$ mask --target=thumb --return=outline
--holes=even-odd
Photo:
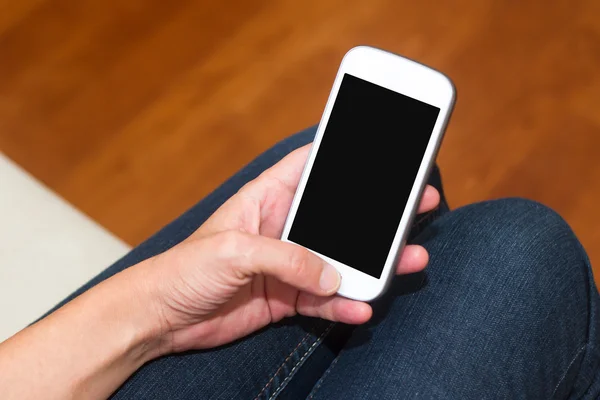
[[[214,248],[218,257],[231,268],[238,278],[246,279],[259,274],[271,276],[300,290],[320,296],[326,296],[333,295],[339,288],[342,278],[335,268],[316,255],[301,246],[262,236],[249,234],[238,231],[227,231],[219,233],[214,236],[216,242]]]

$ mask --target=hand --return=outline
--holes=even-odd
[[[133,266],[98,284],[41,320],[0,344],[0,382],[3,398],[106,398],[147,361],[167,353],[217,346],[242,337],[284,317],[300,314],[357,324],[367,321],[372,313],[368,304],[334,296],[340,285],[340,275],[315,255],[299,246],[278,240],[307,156],[308,146],[294,152],[246,186],[230,199],[188,239],[164,253]],[[406,246],[397,268],[398,273],[414,272],[424,268],[428,260],[427,252],[420,246]],[[439,194],[430,186],[424,193],[419,212],[433,209],[439,202]],[[32,376],[37,384],[31,386]]]
[[[370,304],[333,296],[341,284],[338,272],[312,253],[299,246],[278,241],[309,150],[306,146],[295,151],[244,187],[224,204],[187,240],[148,262],[144,275],[161,323],[162,342],[166,343],[164,352],[173,352],[214,347],[245,336],[269,324],[298,313],[351,324],[364,323],[372,316]],[[402,274],[421,271],[428,263],[428,254],[422,246],[408,245],[404,250],[397,267],[397,273]],[[424,192],[419,209],[420,213],[434,209],[439,203],[439,193],[429,185]]]

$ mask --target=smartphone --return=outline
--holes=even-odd
[[[455,89],[449,78],[437,71],[414,61],[373,47],[361,46],[352,49],[343,57],[283,229],[282,240],[302,246],[313,252],[335,267],[342,277],[339,295],[356,300],[370,301],[383,294],[395,273],[396,266],[409,232],[438,150],[455,101]]]

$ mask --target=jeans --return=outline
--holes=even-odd
[[[369,399],[581,399],[597,399],[600,395],[599,298],[587,256],[572,231],[562,218],[550,209],[532,201],[514,198],[482,202],[449,211],[444,199],[437,210],[417,219],[410,240],[426,247],[431,257],[427,271],[396,278],[387,294],[373,303],[374,317],[366,325],[356,327],[300,316],[287,319],[241,340],[215,349],[166,356],[146,364],[113,394],[113,399]],[[315,132],[313,128],[286,139],[256,159],[210,195],[73,294],[67,301],[103,280],[140,261],[164,251],[186,238],[245,183],[276,162],[293,149],[312,141]],[[429,180],[443,194],[439,172],[436,168]]]

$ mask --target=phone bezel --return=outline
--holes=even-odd
[[[440,111],[415,180],[380,277],[376,278],[317,252],[309,250],[326,260],[340,272],[342,280],[338,295],[357,300],[370,301],[381,295],[389,284],[408,234],[423,190],[440,145],[455,99],[455,89],[450,79],[438,71],[411,60],[383,50],[367,46],[358,46],[347,52],[342,61],[335,79],[302,174],[285,223],[281,240],[294,243],[287,238],[292,225],[334,104],[344,74],[349,74],[437,107]]]

